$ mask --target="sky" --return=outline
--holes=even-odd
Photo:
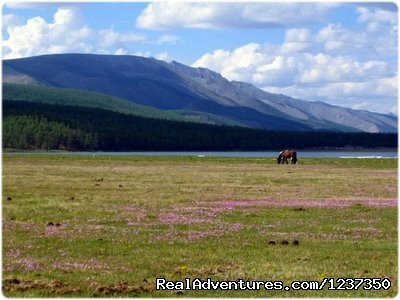
[[[56,53],[87,53],[146,56],[166,61],[174,60],[195,67],[204,67],[220,73],[229,80],[249,82],[268,92],[282,94],[309,101],[321,101],[331,104],[383,113],[397,113],[398,75],[398,8],[394,3],[386,2],[236,2],[190,2],[180,1],[158,2],[42,2],[16,2],[10,1],[2,6],[2,59],[9,59]]]

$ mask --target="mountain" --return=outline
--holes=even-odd
[[[288,107],[279,106],[279,94],[277,98],[269,97],[278,100],[278,101],[265,101],[265,94],[273,96],[273,94],[269,94],[259,89],[248,83],[232,81],[229,81],[216,72],[203,68],[192,68],[173,61],[169,67],[191,78],[191,79],[214,93],[214,100],[218,97],[223,97],[223,99],[229,99],[234,105],[247,107],[261,112],[267,115],[273,115],[278,116],[295,121],[300,121],[316,130],[351,131],[362,131],[361,128],[347,126],[342,123],[333,122],[309,115],[305,118],[300,118],[296,115],[286,110]],[[314,102],[304,101],[304,106]],[[250,90],[250,85],[254,90]]]
[[[200,112],[219,116],[244,126],[268,129],[306,131],[313,129],[303,123],[272,115],[268,116],[256,110],[242,106],[222,104],[215,99],[215,94],[210,95],[209,91],[192,81],[188,85],[188,78],[174,71],[163,62],[153,59],[131,56],[121,56],[74,54],[65,54],[61,55],[50,55],[3,61],[5,71],[3,75],[3,81],[8,82],[8,69],[30,77],[48,86],[88,90],[123,98],[139,104],[151,106],[159,109],[172,110],[182,110],[190,116]]]
[[[192,68],[176,62],[168,63],[150,58],[130,56],[97,55],[83,54],[60,54],[58,55],[48,55],[3,61],[3,82],[29,84],[92,91],[125,99],[135,103],[165,110],[171,110],[186,117],[203,121],[210,117],[219,118],[218,122],[230,122],[244,126],[281,131],[352,131],[381,132],[397,132],[397,117],[349,109],[317,102],[302,101],[281,95],[269,94],[249,84],[229,81],[219,74],[204,68]]]
[[[19,101],[34,102],[61,105],[81,106],[86,107],[99,108],[143,117],[178,121],[195,122],[220,125],[241,125],[227,119],[211,114],[181,111],[170,111],[162,110],[147,106],[142,105],[120,98],[89,91],[64,88],[57,88],[39,85],[28,85],[7,83],[3,83],[3,101]]]

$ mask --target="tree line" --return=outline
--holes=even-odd
[[[305,149],[310,148],[341,148],[345,147],[354,148],[360,147],[364,148],[397,147],[397,134],[392,134],[325,132],[281,132],[230,126],[213,125],[146,118],[95,108],[75,106],[65,106],[31,102],[17,101],[3,101],[3,148],[22,149],[67,150],[93,151],[97,150],[108,151],[219,151],[242,150],[246,151],[267,150],[279,150],[285,148]]]

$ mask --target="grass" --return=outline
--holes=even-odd
[[[397,193],[397,161],[390,159],[302,159],[299,165],[276,165],[274,159],[244,158],[153,157],[131,157],[3,154],[3,291],[6,296],[47,296],[145,296],[196,297],[200,296],[229,297],[394,297],[397,293]],[[237,280],[281,280],[287,285],[294,280],[318,280],[343,277],[389,278],[393,284],[389,290],[303,291],[156,291],[154,284],[157,277],[175,280],[190,278]],[[295,239],[300,245],[292,245]]]

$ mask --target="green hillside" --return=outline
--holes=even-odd
[[[45,87],[15,84],[3,83],[3,100],[8,101],[19,101],[36,102],[57,105],[66,105],[88,107],[99,108],[107,110],[140,116],[163,119],[178,120],[186,120],[185,118],[175,113],[156,109],[133,103],[123,99],[94,92],[62,88]]]
[[[183,111],[173,111],[161,110],[131,102],[127,100],[94,92],[63,88],[46,87],[16,84],[3,83],[3,101],[18,101],[35,102],[47,104],[60,105],[80,106],[85,107],[99,108],[116,112],[149,118],[163,119],[179,121],[189,121],[199,123],[234,125],[240,126],[241,124],[215,115],[204,113]]]

